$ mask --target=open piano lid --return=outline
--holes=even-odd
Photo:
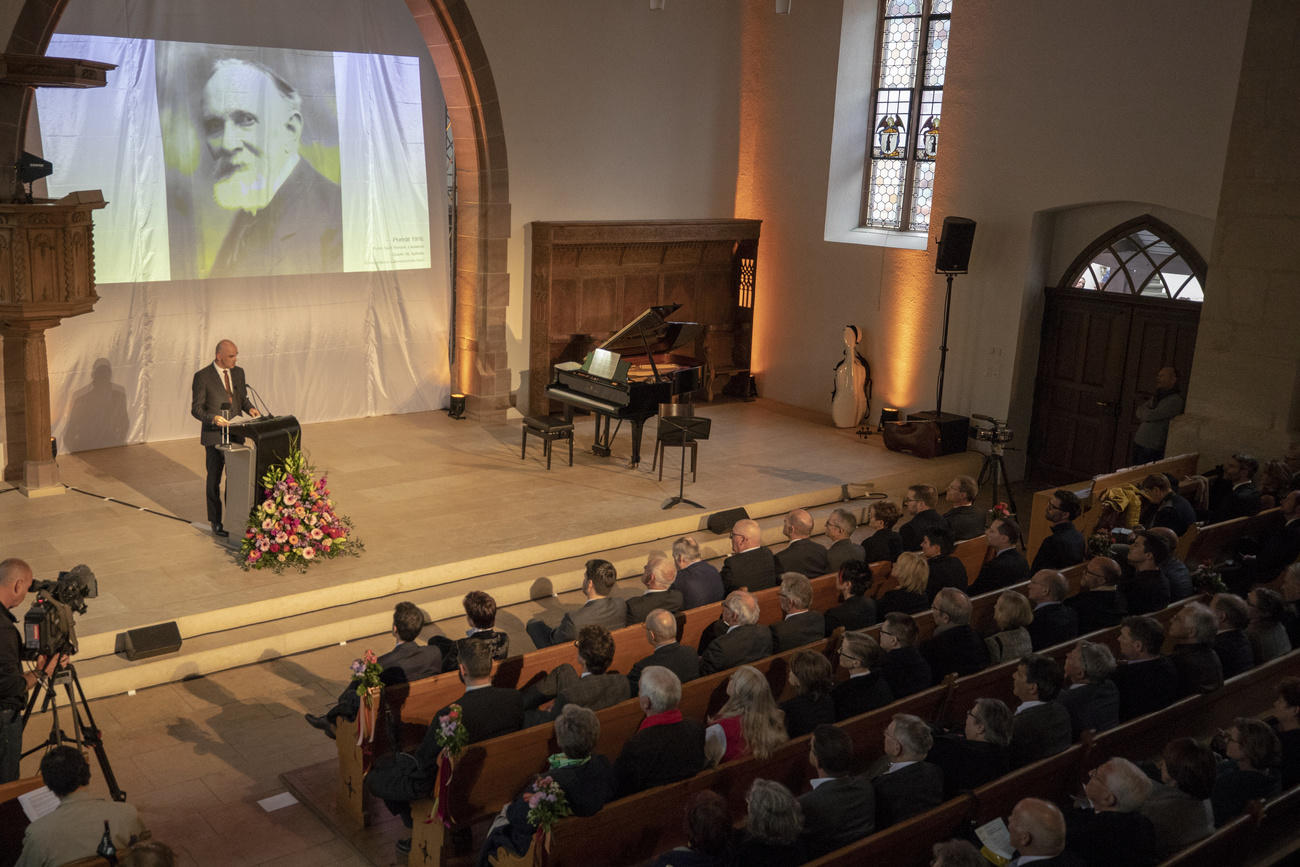
[[[680,308],[679,304],[651,306],[597,347],[623,356],[667,353],[696,340],[703,330],[703,325],[691,322],[668,322],[667,317]]]

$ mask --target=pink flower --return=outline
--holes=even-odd
[[[300,552],[304,559],[309,560],[315,558],[315,550],[310,547],[300,549]]]
[[[273,519],[269,518],[265,518],[262,522],[262,530],[271,530],[274,525]]]

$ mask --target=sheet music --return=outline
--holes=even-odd
[[[595,349],[592,353],[591,361],[585,370],[592,375],[610,380],[614,379],[619,367],[620,355],[603,349]]]
[[[60,805],[60,799],[45,785],[18,796],[18,800],[30,823],[54,811]]]

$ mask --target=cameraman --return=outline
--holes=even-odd
[[[0,784],[18,779],[22,745],[22,715],[26,702],[26,692],[39,680],[41,668],[51,675],[60,660],[50,660],[48,665],[43,657],[37,660],[37,671],[23,672],[21,660],[22,637],[13,611],[24,599],[33,580],[32,570],[23,560],[11,558],[0,562],[0,610],[5,618],[14,625],[12,629],[0,622]]]

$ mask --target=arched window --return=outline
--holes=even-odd
[[[1113,228],[1090,245],[1070,264],[1058,287],[1097,291],[1105,293],[1196,302],[1203,302],[1206,267],[1204,259],[1176,230],[1150,215],[1144,215]]]

